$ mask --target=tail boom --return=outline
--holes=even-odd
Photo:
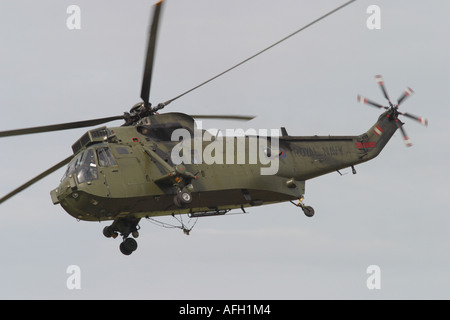
[[[315,136],[311,137],[291,136],[285,136],[280,139],[281,145],[285,144],[288,151],[289,149],[293,160],[293,167],[292,176],[297,180],[303,181],[332,172],[368,161],[378,156],[391,138],[397,129],[403,125],[399,120],[391,115],[391,109],[381,115],[376,123],[366,132],[360,135],[354,136]]]

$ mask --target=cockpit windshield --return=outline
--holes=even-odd
[[[70,163],[69,163],[66,171],[61,179],[61,181],[62,181],[75,172],[77,168],[81,165],[82,160],[84,156],[84,152],[82,152],[79,154],[70,161]]]

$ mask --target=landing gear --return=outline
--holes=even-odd
[[[297,204],[291,201],[290,202],[296,206],[301,208],[306,216],[309,217],[313,217],[315,213],[314,209],[310,206],[305,206],[303,203],[303,199],[304,199],[303,195],[302,195],[299,200]]]
[[[302,209],[304,213],[307,217],[313,217],[315,213],[314,209],[310,206],[303,206]]]
[[[138,222],[139,224],[140,219],[132,218],[123,218],[115,220],[111,226],[108,226],[103,229],[103,235],[108,238],[117,238],[119,234],[123,237],[123,241],[119,247],[120,251],[125,255],[129,255],[135,251],[138,246],[137,241],[133,239],[139,236],[138,228],[139,229]],[[129,238],[130,234],[134,238]]]

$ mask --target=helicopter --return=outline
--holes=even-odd
[[[154,106],[149,102],[154,60],[160,16],[165,1],[161,0],[154,5],[147,46],[141,91],[141,100],[122,115],[67,123],[4,131],[0,132],[0,137],[5,137],[96,126],[118,120],[125,121],[120,127],[98,127],[83,134],[72,146],[72,154],[0,199],[2,203],[59,169],[67,167],[58,187],[49,192],[53,204],[60,205],[70,215],[76,219],[86,221],[112,221],[111,225],[104,227],[103,236],[115,239],[120,235],[123,239],[118,248],[126,256],[136,251],[141,219],[150,219],[154,217],[186,214],[191,218],[226,215],[232,210],[246,212],[246,208],[289,201],[304,212],[307,217],[315,216],[314,208],[303,203],[306,180],[350,167],[355,174],[355,166],[377,157],[398,129],[408,147],[412,145],[399,118],[404,116],[427,126],[429,122],[424,118],[400,111],[399,106],[415,92],[408,87],[393,104],[387,93],[382,76],[377,75],[376,80],[389,104],[383,105],[358,95],[356,101],[384,110],[375,123],[363,134],[348,136],[290,136],[285,127],[280,128],[281,135],[267,135],[262,132],[235,137],[215,136],[197,125],[195,119],[209,118],[250,121],[254,116],[230,115],[190,115],[178,112],[159,113],[163,108],[181,97],[239,66],[355,1],[349,1],[240,63],[176,97]],[[183,225],[182,229],[188,235],[190,230]]]

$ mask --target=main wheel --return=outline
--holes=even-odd
[[[138,246],[136,240],[135,240],[132,238],[127,238],[120,244],[119,248],[121,252],[125,255],[129,255],[136,250]]]
[[[179,191],[174,197],[174,201],[175,205],[181,208],[181,207],[192,202],[192,196],[189,192],[185,191]]]
[[[113,232],[110,227],[111,226],[108,226],[104,227],[103,231],[103,235],[107,238],[111,238],[113,236]]]
[[[179,199],[180,203],[184,204],[188,204],[192,202],[192,196],[189,192],[183,191],[182,191],[177,194],[177,198]]]

